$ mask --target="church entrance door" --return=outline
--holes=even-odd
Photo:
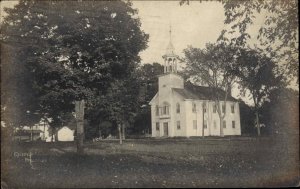
[[[164,136],[168,136],[168,122],[164,122],[163,124],[164,130]]]

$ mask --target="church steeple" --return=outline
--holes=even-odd
[[[164,60],[164,73],[177,73],[177,61],[178,57],[175,53],[175,49],[172,43],[172,29],[170,24],[169,36],[170,34],[170,40],[168,45],[166,49],[166,54],[162,56]]]

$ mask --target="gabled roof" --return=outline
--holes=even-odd
[[[180,88],[173,88],[171,89],[180,95],[185,99],[204,100],[211,100],[213,99],[212,94],[211,96],[212,91],[210,87],[201,86],[197,86],[190,83],[186,83],[184,89]],[[223,89],[218,89],[218,94],[221,101],[224,100],[225,95],[225,91],[221,90]],[[228,101],[237,101],[237,99],[236,99],[230,95],[228,95],[227,98]]]
[[[158,95],[158,92],[157,92],[154,97],[150,100],[149,104],[150,106],[157,97]]]

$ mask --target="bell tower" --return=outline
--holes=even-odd
[[[172,34],[171,25],[170,27],[169,33],[170,37],[170,40],[168,46],[167,46],[165,55],[162,56],[162,57],[164,60],[164,73],[177,73],[177,65],[178,57],[175,53],[175,51],[174,47],[172,43]]]

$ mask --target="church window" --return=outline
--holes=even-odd
[[[159,108],[160,107],[156,106],[156,116],[159,116]]]
[[[192,108],[192,112],[196,112],[196,105],[197,104],[193,103]]]
[[[163,116],[164,115],[169,115],[169,107],[167,103],[164,103],[162,111]]]
[[[235,128],[235,121],[232,121],[232,128]]]
[[[176,105],[176,112],[179,113],[180,113],[180,104],[178,102]]]
[[[197,120],[193,120],[193,129],[197,129]]]
[[[216,113],[216,108],[217,108],[215,103],[213,106],[213,113]]]
[[[226,121],[224,119],[223,124],[223,128],[226,128]]]
[[[160,126],[159,122],[156,122],[156,131],[159,131]]]
[[[180,121],[177,121],[177,130],[180,130],[181,128]]]
[[[217,124],[215,120],[214,120],[213,124],[214,122],[214,129],[218,128],[217,127]]]
[[[235,113],[234,104],[232,104],[231,107],[231,113]]]

